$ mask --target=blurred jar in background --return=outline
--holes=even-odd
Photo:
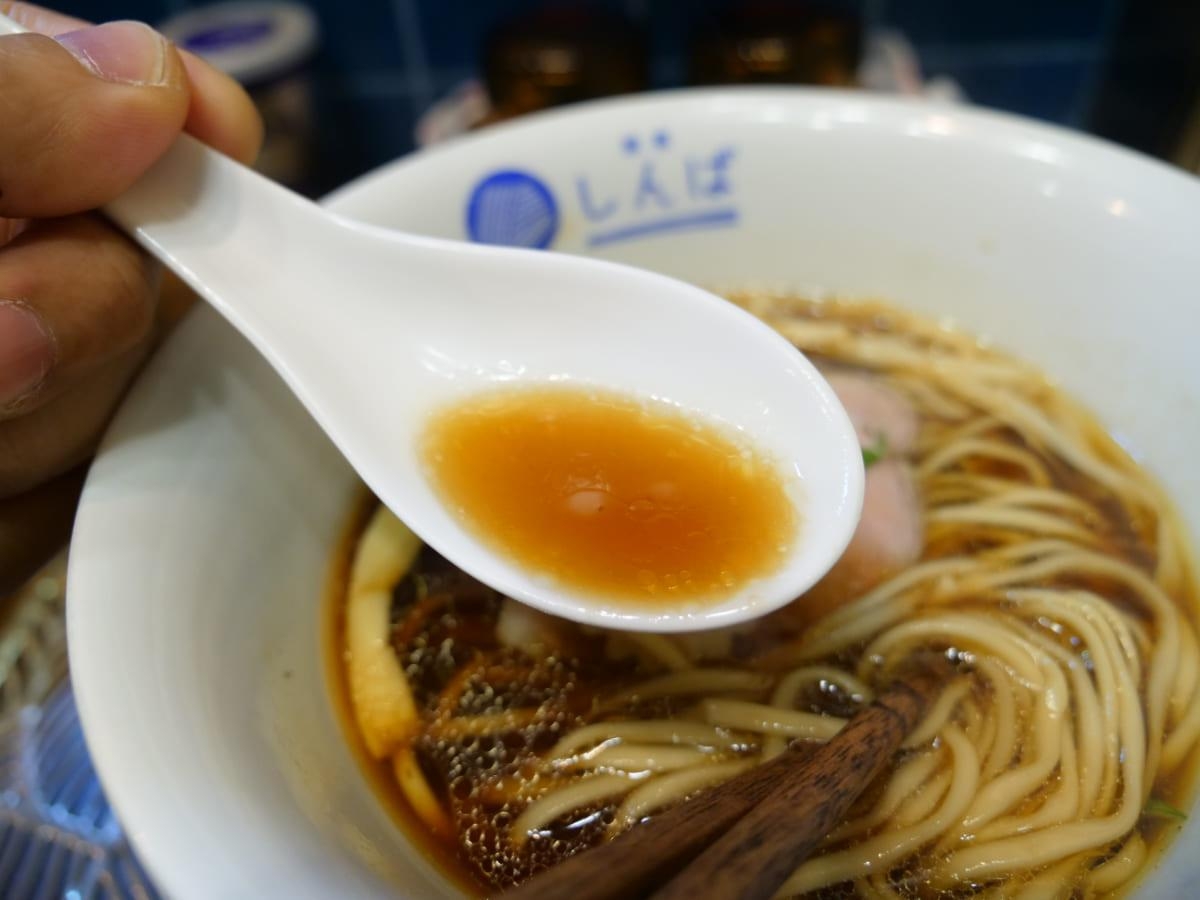
[[[739,84],[805,84],[829,86],[854,86],[861,52],[862,32],[860,22],[852,16],[805,4],[774,2],[749,2],[735,5],[693,37],[689,55],[689,82],[698,85]]]
[[[646,43],[640,31],[622,17],[583,8],[553,7],[504,21],[489,34],[483,52],[484,81],[491,105],[490,113],[476,125],[482,125],[573,102],[645,90],[648,70]]]
[[[159,29],[179,46],[197,54],[240,82],[248,91],[263,118],[265,129],[263,148],[255,166],[264,175],[292,187],[305,190],[313,175],[314,118],[312,89],[309,67],[319,43],[319,28],[315,15],[303,4],[283,2],[229,2],[194,8],[160,24]]]

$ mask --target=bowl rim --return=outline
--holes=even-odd
[[[1165,177],[1182,190],[1200,190],[1200,173],[1193,173],[1147,153],[1081,130],[1005,110],[919,96],[881,94],[853,88],[780,85],[732,85],[713,87],[678,87],[581,101],[562,107],[542,110],[491,125],[482,130],[456,135],[436,144],[418,148],[367,171],[322,195],[320,203],[336,208],[369,191],[374,183],[426,162],[431,155],[442,156],[508,136],[519,136],[527,131],[537,131],[616,110],[652,108],[658,106],[700,105],[724,101],[761,103],[768,101],[815,103],[822,100],[831,105],[855,104],[876,114],[896,116],[934,112],[949,116],[986,133],[999,130],[1011,136],[1042,137],[1065,147],[1123,166],[1140,166],[1155,177]]]

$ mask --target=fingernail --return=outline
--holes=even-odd
[[[37,388],[45,378],[54,361],[56,348],[51,334],[34,311],[20,303],[0,300],[0,409],[10,406]]]
[[[119,83],[155,86],[165,84],[167,77],[167,42],[161,35],[143,23],[131,21],[120,21],[87,28],[58,35],[56,39],[84,65],[95,74],[106,80]]]

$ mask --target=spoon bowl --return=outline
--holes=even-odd
[[[616,628],[674,631],[723,626],[763,615],[800,595],[833,565],[853,535],[861,507],[864,469],[854,430],[832,390],[808,360],[764,323],[726,301],[689,284],[638,269],[594,259],[417,237],[343,219],[184,135],[138,183],[104,210],[106,214],[224,315],[268,359],[374,493],[428,544],[473,576],[512,597],[551,614]],[[437,409],[490,388],[552,384],[600,388],[673,405],[700,420],[732,429],[779,466],[797,506],[800,532],[782,566],[717,601],[646,609],[549,582],[496,551],[443,503],[431,484],[417,444],[424,426]]]
[[[272,363],[375,494],[433,548],[481,581],[540,610],[579,621],[647,630],[690,630],[757,617],[797,597],[835,562],[853,533],[861,504],[863,463],[853,430],[835,394],[807,359],[768,326],[724,300],[678,280],[602,260],[417,237],[340,218],[186,138],[133,189],[107,211],[234,323]],[[429,480],[416,440],[425,422],[441,407],[488,389],[551,383],[595,387],[665,402],[740,433],[779,465],[793,483],[802,523],[795,549],[780,569],[717,602],[648,610],[548,584],[489,546],[444,505]]]

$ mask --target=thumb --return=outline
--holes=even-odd
[[[56,38],[27,34],[0,37],[0,205],[0,217],[29,218],[60,216],[99,207],[122,193],[169,147],[182,128],[189,109],[188,83],[182,61],[164,37],[137,22],[116,22],[60,34]]]

